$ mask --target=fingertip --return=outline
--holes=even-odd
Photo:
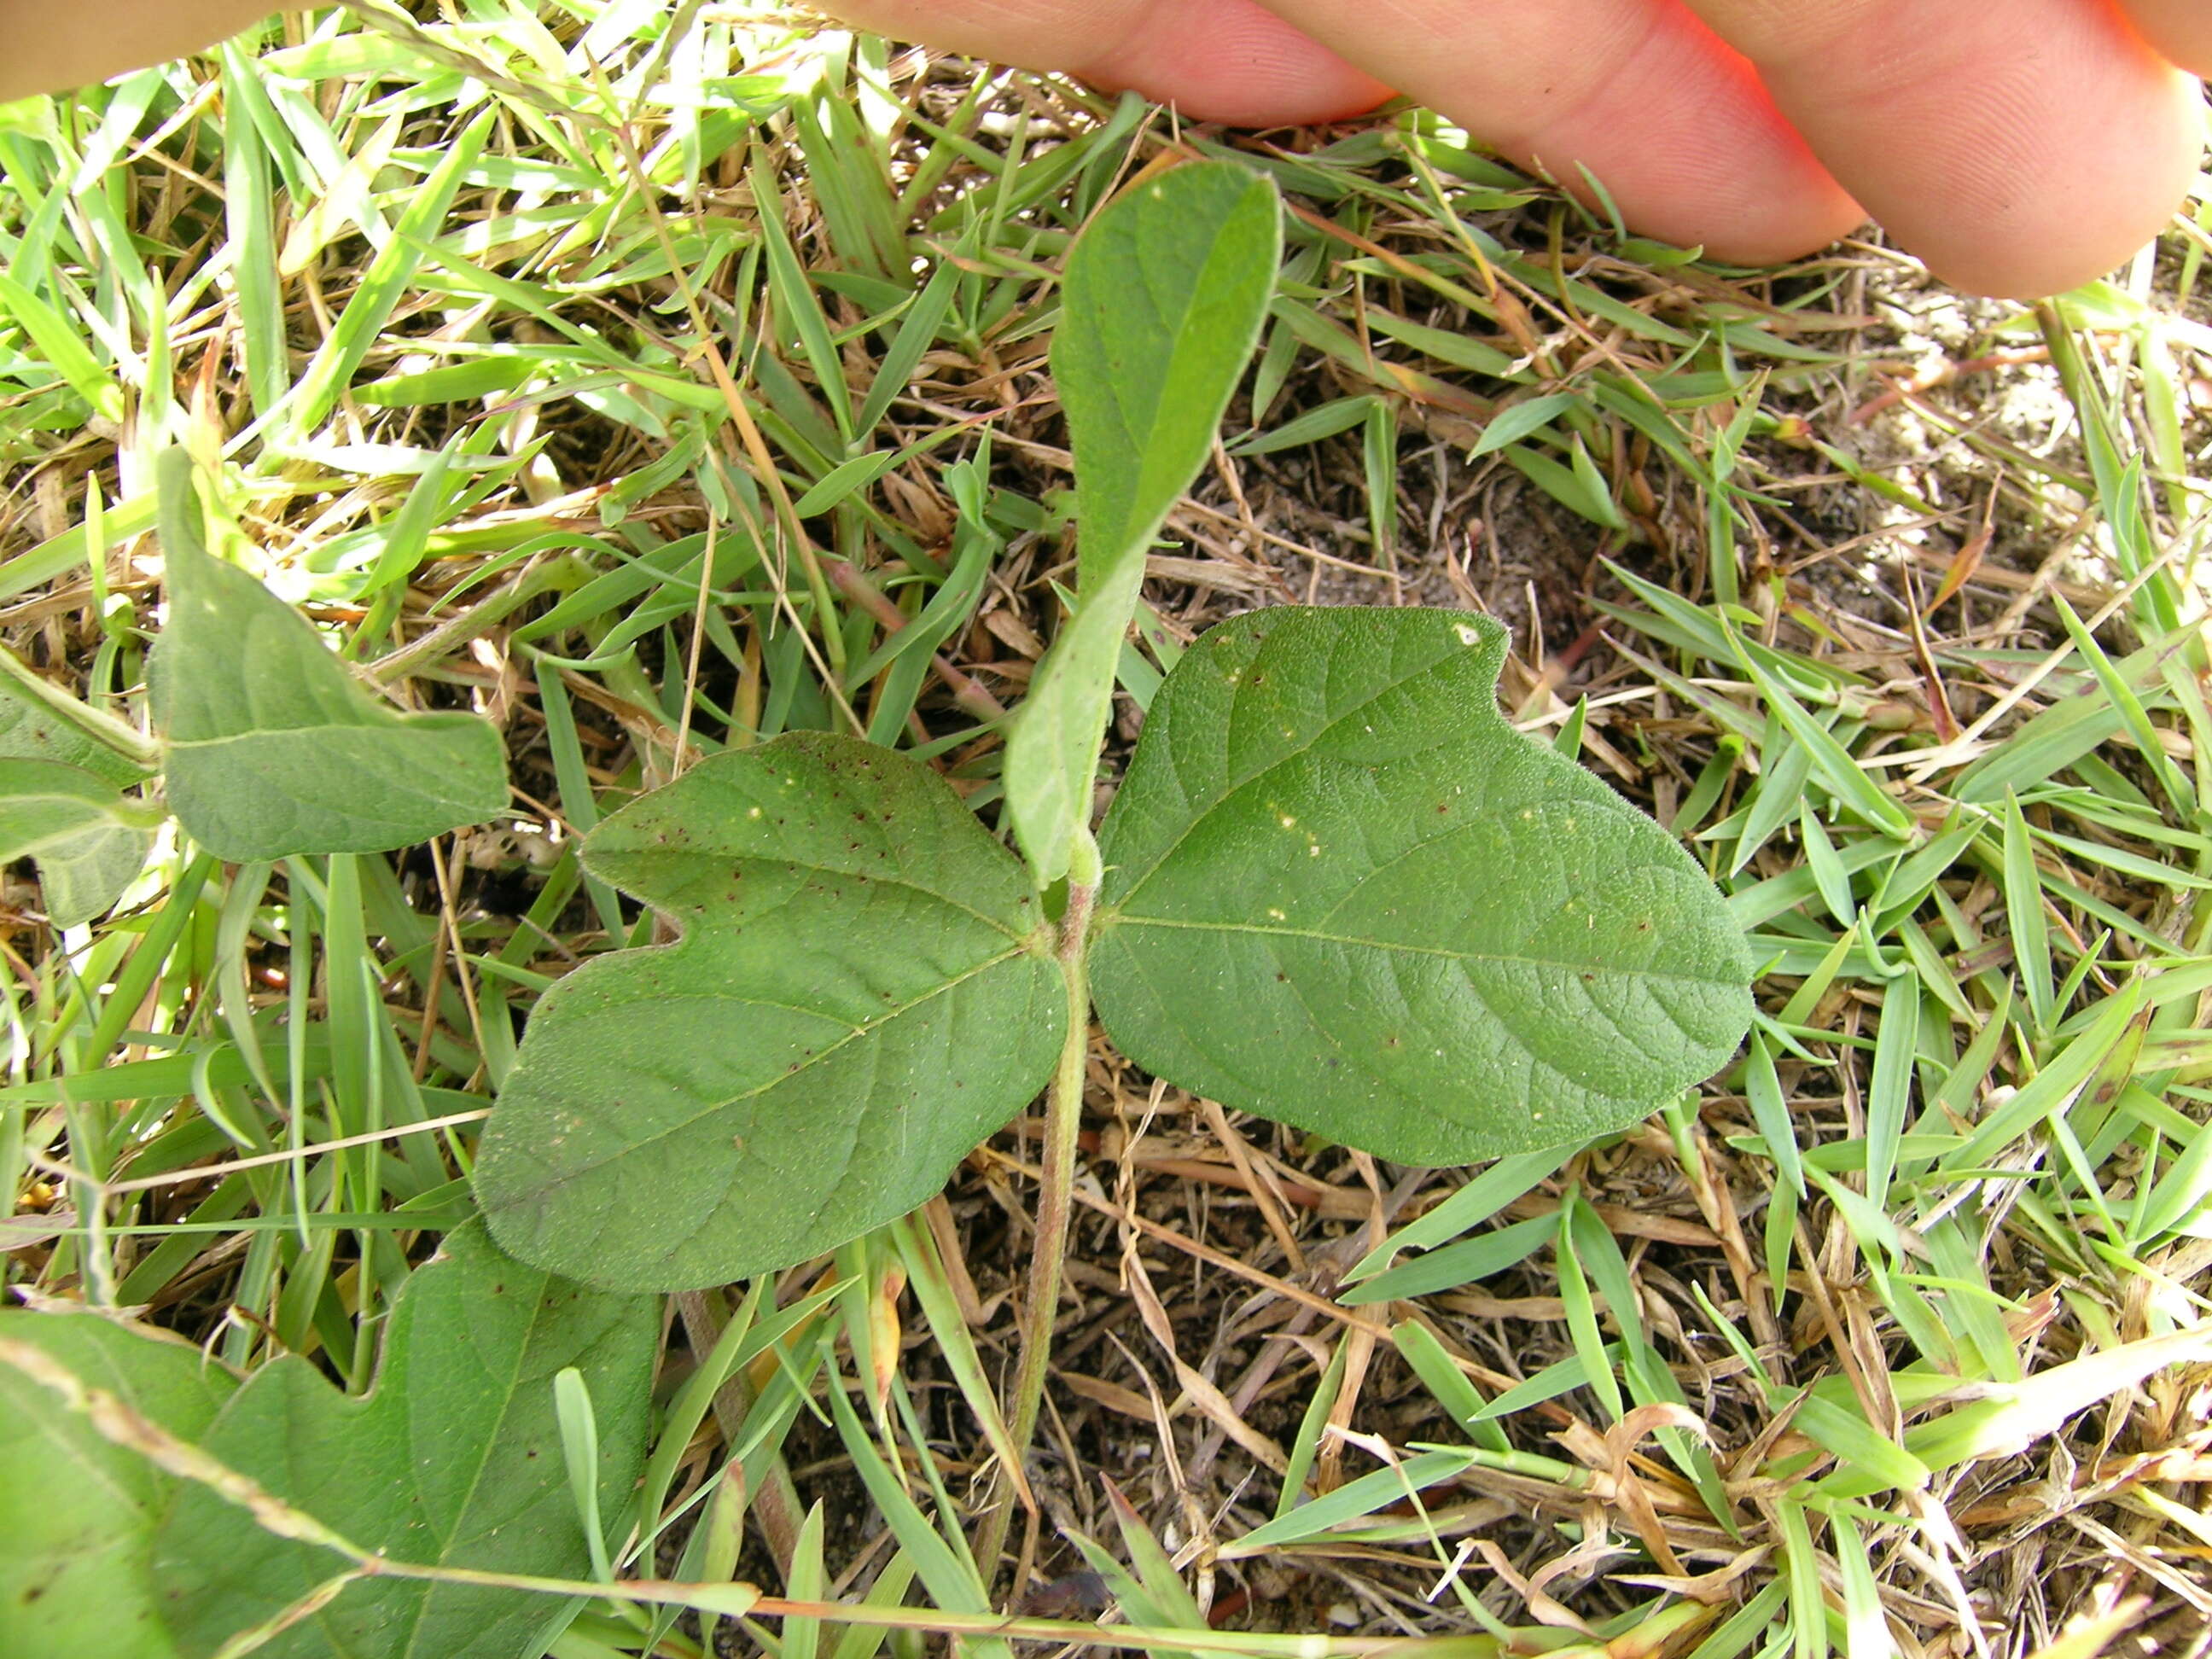
[[[1587,200],[1592,196],[1581,174],[1584,167],[1606,188],[1636,233],[1684,246],[1700,246],[1709,257],[1730,264],[1757,266],[1783,264],[1815,252],[1858,227],[1868,216],[1778,113],[1750,65],[1693,23],[1650,36],[1584,103],[1565,112],[1542,136],[1507,149]],[[1578,167],[1547,166],[1553,151],[1578,158]]]
[[[1682,248],[1698,248],[1704,257],[1726,264],[1749,267],[1780,266],[1808,257],[1844,238],[1867,222],[1868,212],[1823,173],[1805,174],[1787,167],[1774,170],[1765,190],[1754,181],[1748,190],[1741,175],[1710,182],[1675,172],[1639,174],[1632,191],[1616,191],[1605,173],[1594,173],[1621,209],[1628,229],[1635,234]],[[1594,208],[1602,204],[1578,175],[1557,181],[1571,194]],[[1543,172],[1541,157],[1516,156],[1525,165]]]
[[[2171,62],[2197,76],[2212,75],[2212,10],[2200,0],[2124,0],[2120,9],[2147,43]]]
[[[2204,131],[2202,92],[2191,76],[2164,69],[2147,84],[2106,100],[2092,99],[2057,123],[2058,142],[2030,143],[2003,177],[1983,177],[1965,202],[1930,191],[1891,203],[1875,202],[1873,208],[1896,243],[1919,256],[1932,273],[1956,289],[1995,298],[2030,301],[2107,276],[2156,237],[2186,198],[2200,170]]]
[[[1954,287],[2015,299],[2057,292],[2111,270],[2153,237],[2189,188],[2203,148],[2203,112],[2198,84],[2151,49],[2124,17],[2118,0],[2014,0],[2006,9],[1960,6],[1955,0],[1824,0],[1778,9],[1765,0],[1691,0],[1753,61],[1780,108],[1893,240]]]
[[[1705,257],[1729,264],[1753,267],[1778,266],[1805,258],[1850,235],[1867,222],[1866,211],[1848,197],[1838,191],[1790,204],[1785,210],[1773,212],[1762,222],[1724,229],[1705,237],[1700,244]]]
[[[1155,7],[1144,26],[1131,29],[1109,53],[1075,66],[1086,79],[1114,90],[1133,90],[1194,118],[1242,126],[1272,126],[1334,122],[1361,114],[1393,97],[1393,89],[1249,0],[1186,0],[1170,8]]]

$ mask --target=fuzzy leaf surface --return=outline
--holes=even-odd
[[[447,1237],[442,1255],[410,1277],[393,1307],[376,1387],[365,1398],[343,1395],[306,1358],[283,1357],[257,1372],[227,1405],[202,1443],[208,1453],[359,1545],[409,1562],[571,1578],[588,1577],[592,1564],[568,1476],[554,1403],[554,1376],[574,1365],[589,1389],[598,1431],[601,1514],[616,1515],[642,1466],[660,1310],[654,1298],[604,1295],[507,1259],[473,1225]],[[182,1483],[155,1540],[154,1570],[173,1640],[188,1659],[213,1654],[239,1630],[273,1617],[344,1565],[342,1557],[265,1532],[246,1512],[198,1486]],[[319,1611],[254,1650],[264,1659],[514,1659],[557,1606],[527,1592],[383,1578],[352,1583]]]
[[[1048,1074],[1066,1024],[1064,986],[1030,882],[941,777],[904,756],[837,734],[796,733],[713,757],[602,823],[586,842],[586,866],[654,907],[684,930],[676,945],[617,952],[586,964],[543,998],[480,1146],[476,1190],[497,1237],[524,1259],[612,1288],[673,1289],[720,1284],[797,1262],[906,1212],[937,1194],[957,1164],[1034,1097]]]
[[[165,775],[169,806],[198,844],[228,861],[265,860],[303,854],[375,852],[406,846],[495,815],[507,804],[503,742],[489,723],[465,713],[404,714],[392,708],[353,676],[305,619],[251,574],[204,551],[189,457],[178,449],[163,455],[159,477],[169,617],[148,664],[155,727],[166,744]]]
[[[0,758],[48,761],[88,770],[120,789],[138,782],[145,775],[132,762],[53,710],[40,705],[6,680],[0,680]]]
[[[1079,603],[1041,667],[1009,740],[1006,782],[1017,838],[1042,880],[1066,874],[1073,837],[1090,823],[1091,781],[1109,713],[1116,663],[1144,577],[1146,553],[1164,518],[1204,463],[1263,322],[1280,259],[1280,204],[1270,181],[1231,162],[1207,162],[1182,167],[1139,185],[1096,217],[1069,254],[1050,362],[1067,418],[1076,481]]]
[[[35,857],[48,916],[57,927],[73,927],[108,911],[143,866],[161,813],[123,796],[112,782],[80,766],[49,760],[0,758],[0,860]]]
[[[150,1565],[154,1530],[173,1483],[149,1461],[102,1437],[88,1420],[19,1370],[0,1364],[0,1654],[70,1656],[70,1659],[173,1659],[176,1651],[160,1618]],[[197,1441],[237,1386],[232,1376],[188,1345],[141,1333],[94,1313],[0,1312],[0,1340],[27,1342],[59,1361],[82,1380],[181,1438]]]
[[[1101,835],[1106,873],[1090,970],[1099,1018],[1125,1054],[1158,1075],[1232,1105],[1406,1164],[1461,1164],[1587,1138],[1627,1127],[1726,1062],[1749,1024],[1751,962],[1720,893],[1668,835],[1581,768],[1511,730],[1495,708],[1504,633],[1487,618],[1444,611],[1278,609],[1232,618],[1190,647],[1155,697],[1139,748]]]

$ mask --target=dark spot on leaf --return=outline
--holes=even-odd
[[[1279,971],[1275,976],[1279,982],[1286,982],[1288,978],[1287,973]]]

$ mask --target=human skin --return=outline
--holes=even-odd
[[[2212,6],[2204,0],[829,0],[855,27],[1139,92],[1201,118],[1267,126],[1345,118],[1401,92],[1434,106],[1486,144],[1579,191],[1587,169],[1640,232],[1750,264],[1780,261],[1822,246],[1871,216],[1942,277],[1968,290],[2026,299],[2108,272],[2156,233],[2196,176],[2205,118],[2197,73],[2212,67]],[[87,82],[206,45],[264,15],[256,0],[112,0],[99,6],[0,0],[0,100]]]

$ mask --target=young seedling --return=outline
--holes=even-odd
[[[1006,802],[1024,867],[923,763],[845,736],[802,732],[713,757],[602,823],[584,847],[586,866],[676,923],[679,942],[594,960],[544,996],[480,1146],[476,1191],[496,1238],[526,1261],[608,1289],[714,1285],[799,1262],[899,1216],[937,1193],[958,1162],[1049,1085],[1048,1127],[1027,1334],[1009,1417],[1017,1445],[1034,1426],[1066,1227],[1091,1018],[1133,1060],[1173,1085],[1402,1163],[1455,1164],[1621,1130],[1721,1066],[1749,1024],[1751,962],[1723,898],[1670,836],[1574,763],[1514,732],[1495,707],[1504,631],[1480,616],[1433,610],[1277,610],[1234,618],[1194,644],[1158,691],[1126,779],[1094,842],[1089,810],[1115,672],[1153,536],[1204,460],[1265,313],[1279,258],[1279,210],[1271,185],[1235,166],[1210,162],[1141,179],[1087,228],[1070,258],[1052,356],[1075,452],[1080,596],[1009,736]]]
[[[854,737],[803,732],[714,757],[600,823],[584,847],[587,867],[677,923],[678,943],[601,957],[544,996],[480,1144],[475,1188],[494,1237],[533,1268],[611,1292],[694,1289],[774,1271],[833,1249],[926,1202],[966,1155],[1045,1090],[1049,1110],[1027,1324],[1007,1421],[1016,1447],[1034,1432],[1066,1236],[1088,1035],[1094,1016],[1129,1058],[1173,1085],[1401,1163],[1458,1164],[1592,1138],[1630,1125],[1722,1065],[1748,1025],[1750,962],[1723,899],[1671,837],[1575,764],[1512,732],[1495,707],[1504,632],[1480,616],[1433,610],[1275,610],[1233,618],[1200,638],[1161,684],[1123,784],[1094,840],[1089,814],[1119,659],[1155,535],[1206,457],[1268,307],[1279,258],[1280,210],[1272,185],[1214,162],[1142,178],[1085,232],[1069,261],[1052,356],[1075,453],[1079,599],[1009,734],[1004,775],[1018,859],[926,764]],[[209,550],[193,464],[179,450],[159,471],[171,614],[150,665],[155,739],[141,738],[8,663],[0,696],[0,843],[38,855],[54,908],[73,921],[105,910],[137,868],[164,803],[200,848],[233,861],[389,849],[493,815],[506,799],[498,734],[469,714],[403,715],[356,682],[293,610]],[[304,1371],[270,1370],[221,1406],[210,1443],[246,1468],[269,1446],[392,1431],[413,1351],[397,1316],[384,1385],[368,1402],[343,1403]],[[137,1499],[134,1585],[205,1577],[219,1553],[261,1553],[259,1618],[313,1595],[327,1564],[212,1499],[185,1493],[168,1522]],[[465,1235],[451,1268],[423,1272],[406,1300],[477,1322],[519,1283],[592,1321],[627,1304],[530,1274]],[[454,1441],[472,1457],[518,1455],[514,1425],[492,1421]],[[367,1488],[339,1529],[381,1544],[388,1519]],[[336,1602],[349,1618],[383,1618],[391,1588]],[[627,1400],[650,1370],[641,1347],[609,1382]],[[119,1364],[159,1370],[170,1357],[131,1338]],[[236,1430],[281,1398],[289,1429]],[[207,1603],[206,1645],[240,1609]],[[127,793],[158,775],[163,803]],[[1005,1504],[983,1534],[994,1560]]]

